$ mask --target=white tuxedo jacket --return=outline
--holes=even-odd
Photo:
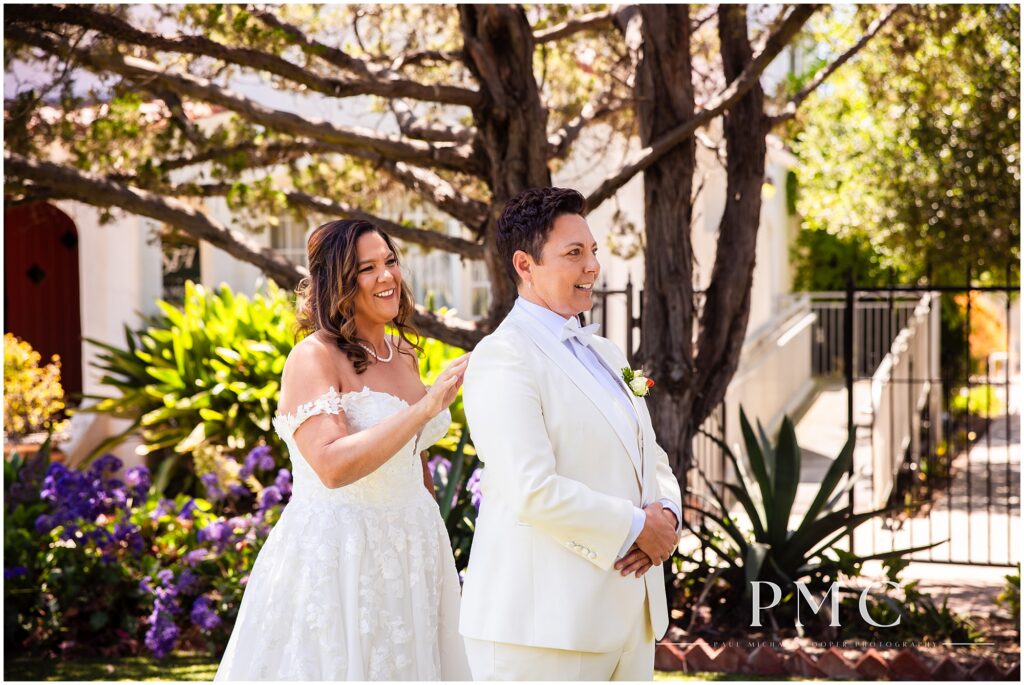
[[[612,567],[631,527],[633,510],[665,497],[681,507],[680,489],[663,450],[657,445],[646,403],[623,387],[636,408],[640,430],[636,431],[625,410],[560,341],[531,316],[514,308],[500,326],[474,349],[464,381],[464,407],[473,441],[484,467],[481,484],[483,497],[464,583],[459,630],[466,638],[586,652],[608,652],[621,648],[646,602],[656,638],[666,632],[668,620],[662,567],[656,565],[641,578],[623,577]],[[627,361],[619,349],[608,340],[595,336],[591,348],[619,379]]]

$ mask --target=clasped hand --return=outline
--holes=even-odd
[[[644,527],[634,543],[623,557],[614,564],[615,569],[620,571],[623,577],[633,573],[638,578],[648,571],[655,563],[660,564],[670,557],[677,545],[676,518],[673,512],[662,507],[660,503],[655,502],[644,508],[646,516]]]

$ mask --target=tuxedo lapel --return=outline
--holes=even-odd
[[[615,378],[621,390],[626,394],[636,415],[638,428],[638,435],[640,450],[640,462],[636,465],[641,478],[642,485],[646,480],[644,476],[644,468],[646,456],[646,445],[651,438],[648,434],[648,428],[652,430],[650,418],[643,399],[636,396],[622,378],[622,368],[615,368],[614,363],[609,360],[605,353],[604,346],[611,343],[601,339],[600,343],[591,345],[590,348],[598,359]]]
[[[608,396],[608,392],[588,371],[569,349],[529,315],[514,308],[507,317],[506,322],[519,328],[532,340],[537,347],[557,365],[592,403],[611,425],[627,452],[642,487],[643,481],[640,445],[627,417],[623,415],[623,410],[615,399]]]

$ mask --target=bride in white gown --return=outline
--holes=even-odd
[[[325,224],[312,233],[308,243],[310,276],[301,288],[300,323],[313,333],[295,346],[285,365],[275,428],[288,447],[293,469],[293,495],[252,568],[232,634],[215,679],[219,680],[470,680],[463,642],[458,632],[460,588],[448,536],[433,496],[432,482],[420,452],[444,436],[451,418],[447,409],[460,388],[468,356],[452,362],[428,391],[420,382],[412,332],[405,323],[414,307],[401,275],[394,243],[378,228],[366,222],[345,220]],[[400,335],[386,336],[385,325],[393,325]]]

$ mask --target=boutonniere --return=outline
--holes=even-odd
[[[644,398],[655,384],[653,380],[645,376],[642,371],[637,371],[625,366],[621,371],[623,380],[627,385],[635,396]]]

